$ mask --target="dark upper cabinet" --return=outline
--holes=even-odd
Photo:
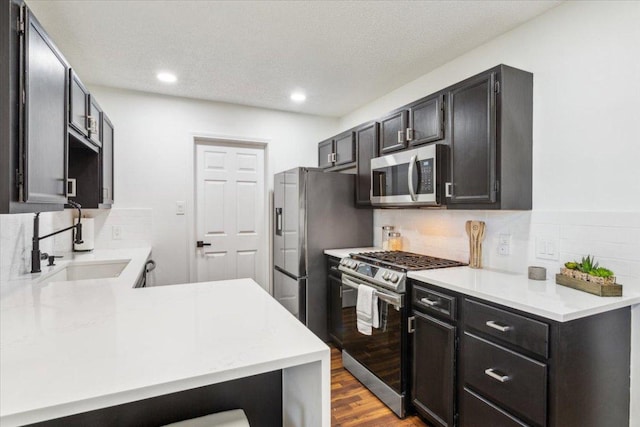
[[[431,142],[442,140],[444,137],[444,96],[440,94],[439,95],[419,101],[410,107],[409,112],[409,127],[406,133],[406,137],[409,146],[415,146]]]
[[[89,132],[88,127],[87,118],[89,110],[89,93],[73,70],[70,70],[70,74],[69,87],[70,91],[69,98],[69,125],[72,130],[78,132],[81,137],[88,137]]]
[[[334,147],[335,153],[334,162],[334,166],[354,165],[356,157],[355,150],[355,140],[353,131],[348,131],[339,135],[334,138]]]
[[[318,144],[318,168],[329,168],[333,166],[334,143],[333,139],[329,139]]]
[[[67,82],[62,80],[62,73],[67,74],[68,65],[35,18],[21,1],[11,0],[0,3],[0,63],[3,69],[0,73],[0,174],[0,213],[18,213],[62,210],[66,201],[66,163],[65,158],[67,146],[66,132],[67,108]]]
[[[363,206],[370,206],[371,175],[371,159],[378,157],[379,126],[378,122],[371,122],[360,127],[355,130],[356,150],[357,165],[356,166],[356,204]]]
[[[452,183],[449,203],[493,203],[496,199],[496,98],[495,90],[496,84],[496,73],[489,73],[478,77],[452,90],[449,97],[451,129],[451,177]]]
[[[101,131],[102,123],[102,110],[96,100],[92,95],[89,95],[89,113],[87,117],[88,135],[90,140],[99,147],[103,146],[102,145],[102,135]]]
[[[502,65],[451,87],[448,93],[448,139],[451,146],[450,180],[447,184],[447,207],[462,209],[532,209],[532,97],[533,77],[531,73]]]
[[[102,148],[100,156],[101,160],[101,180],[102,184],[101,201],[102,207],[110,207],[114,201],[114,129],[113,125],[107,116],[103,112],[102,143]]]
[[[409,115],[407,110],[402,110],[390,114],[380,120],[380,127],[379,146],[380,154],[386,154],[395,151],[401,150],[407,147],[406,132],[408,125],[408,117]]]
[[[335,171],[352,167],[354,166],[356,161],[355,146],[355,136],[353,131],[349,130],[330,139],[322,142],[318,144],[318,167]]]

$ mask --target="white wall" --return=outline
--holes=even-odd
[[[95,95],[115,126],[115,206],[119,208],[143,207],[153,209],[153,252],[157,265],[157,284],[183,283],[188,281],[188,251],[195,250],[187,245],[189,215],[175,215],[175,201],[189,201],[192,177],[189,172],[193,158],[194,135],[223,136],[237,138],[268,140],[267,176],[269,189],[273,187],[273,174],[292,167],[317,165],[317,142],[335,133],[337,119],[326,118],[248,107],[91,86],[91,92]],[[194,206],[187,206],[189,212]]]
[[[638,164],[640,157],[640,103],[640,1],[627,2],[568,2],[458,58],[344,117],[339,128],[345,129],[384,114],[389,111],[501,63],[529,71],[534,74],[533,148],[534,210],[595,210],[640,211],[640,174]]]
[[[487,222],[483,259],[486,267],[522,273],[532,264],[547,266],[549,276],[556,273],[561,262],[592,253],[618,274],[627,291],[640,289],[640,128],[640,24],[640,2],[566,2],[535,19],[491,41],[341,118],[340,129],[347,129],[501,63],[534,72],[533,153],[533,210],[529,212],[447,211],[429,210],[377,210],[374,215],[375,237],[379,240],[380,225],[394,224],[404,235],[405,249],[468,261],[468,242],[463,223],[470,218]],[[631,425],[640,426],[640,306],[635,306],[632,315],[632,380]],[[538,237],[550,238],[557,243],[558,261],[545,261],[535,257],[535,242]],[[511,256],[497,255],[497,237],[503,233],[511,235]]]

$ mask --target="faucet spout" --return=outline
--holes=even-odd
[[[83,243],[82,236],[81,211],[81,205],[72,201],[68,201],[68,204],[72,206],[78,210],[78,222],[71,226],[54,232],[44,236],[39,236],[39,217],[40,213],[36,213],[34,217],[31,258],[32,264],[31,273],[37,273],[41,272],[41,263],[42,255],[39,246],[39,241],[60,233],[70,230],[75,229],[75,233],[74,240],[77,245]]]

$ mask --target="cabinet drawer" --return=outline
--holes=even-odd
[[[464,319],[465,325],[506,342],[512,344],[546,358],[548,357],[548,347],[549,325],[526,317],[470,300],[465,299],[464,304]]]
[[[413,290],[413,305],[418,311],[439,314],[454,322],[456,319],[456,301],[455,297],[431,290],[420,286],[414,285]]]
[[[463,346],[461,354],[463,359],[463,379],[465,385],[521,418],[531,421],[535,425],[546,426],[547,365],[526,357],[507,349],[465,332],[463,338]]]
[[[464,388],[460,411],[460,427],[485,427],[489,426],[494,427],[526,427],[527,425],[492,404],[466,388]]]

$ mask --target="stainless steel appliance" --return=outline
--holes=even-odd
[[[439,206],[443,200],[443,187],[445,180],[445,157],[447,146],[436,144],[435,144],[371,159],[371,202],[373,206],[397,207]]]
[[[273,245],[274,269],[273,296],[322,340],[328,341],[327,298],[327,283],[324,250],[332,248],[372,246],[373,240],[373,218],[371,209],[356,209],[355,204],[355,176],[346,174],[324,172],[320,169],[298,168],[275,174],[274,179],[274,226]]]
[[[406,300],[407,290],[406,272],[410,270],[421,270],[466,265],[460,262],[401,251],[386,251],[355,254],[341,260],[338,268],[342,273],[342,302],[343,342],[342,360],[345,368],[349,371],[400,417],[405,417],[408,383],[408,317],[409,305]],[[378,312],[380,316],[380,328],[374,328],[371,335],[364,335],[358,332],[356,324],[356,299],[357,289],[360,284],[364,284],[375,289],[378,300]]]

